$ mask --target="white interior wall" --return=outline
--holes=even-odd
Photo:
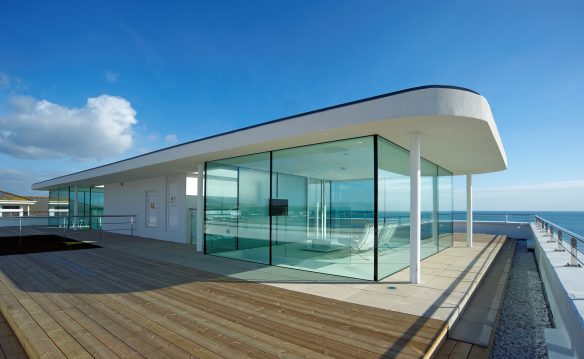
[[[187,218],[186,175],[174,175],[154,178],[143,180],[109,184],[105,185],[104,194],[104,215],[135,215],[134,235],[139,236],[182,243],[187,243],[190,239],[190,234],[187,230]],[[177,208],[178,224],[175,228],[168,228],[168,205],[171,201],[167,188],[168,180],[178,179],[178,191],[174,196],[174,202]],[[146,218],[147,203],[146,195],[148,191],[157,193],[156,209],[157,223],[155,227],[146,227]]]

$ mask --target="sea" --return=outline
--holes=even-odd
[[[570,231],[583,237],[584,237],[584,211],[504,211],[474,211],[473,214],[475,220],[505,221],[506,218],[509,221],[523,221],[529,217],[529,221],[533,221],[534,214]],[[454,211],[453,214],[454,220],[465,220],[465,212],[461,211]]]

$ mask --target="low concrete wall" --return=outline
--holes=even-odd
[[[475,221],[473,224],[473,233],[498,234],[503,234],[516,239],[532,239],[533,235],[528,222],[505,222],[483,221]],[[453,221],[453,231],[457,233],[462,233],[466,232],[466,221]]]
[[[546,330],[546,339],[550,358],[559,357],[584,358],[584,268],[566,266],[570,259],[570,255],[565,251],[556,251],[557,246],[555,242],[550,242],[543,232],[538,231],[534,223],[529,226],[532,232],[535,244],[535,255],[556,328],[551,330]]]

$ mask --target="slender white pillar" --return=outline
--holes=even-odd
[[[421,235],[421,181],[420,158],[420,133],[412,133],[410,139],[410,283],[415,284],[420,283],[420,257]]]
[[[472,247],[473,243],[473,237],[472,239],[473,229],[473,218],[472,183],[472,175],[467,173],[466,179],[466,183],[467,205],[466,203],[467,209],[467,224],[466,229],[467,235],[466,237],[467,247]]]
[[[203,252],[204,224],[204,168],[205,170],[204,164],[199,164],[198,168],[197,185],[197,201],[196,224],[196,252]]]
[[[76,186],[74,186],[74,193],[73,210],[74,214],[73,221],[73,228],[76,228],[78,223],[78,187]]]

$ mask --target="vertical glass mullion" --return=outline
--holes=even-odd
[[[272,253],[273,245],[272,247],[273,231],[273,217],[271,211],[271,205],[273,197],[273,192],[272,194],[273,186],[273,153],[271,150],[269,153],[269,200],[268,204],[269,226],[269,238],[268,236],[269,242],[269,260],[268,262],[271,266],[273,262],[272,257]]]
[[[203,229],[206,228],[207,216],[206,210],[207,204],[207,182],[208,184],[207,177],[207,162],[205,162],[204,165],[204,173],[202,177],[203,179],[204,177],[204,191],[203,212]],[[206,244],[207,244],[206,237],[206,230],[203,230],[203,253],[207,255],[207,251]]]
[[[378,208],[379,204],[378,195],[379,190],[378,177],[378,137],[376,134],[373,139],[373,177],[374,195],[373,199],[374,205],[374,267],[374,281],[378,281],[378,266],[379,258],[378,260],[379,250],[379,221],[378,216],[379,212]]]

